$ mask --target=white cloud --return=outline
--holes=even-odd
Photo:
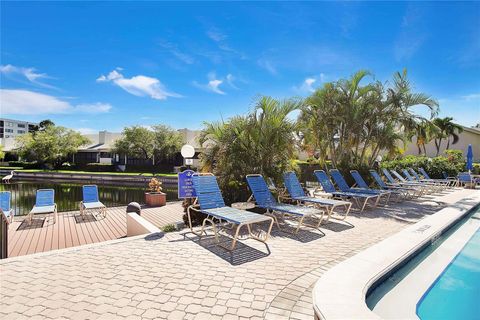
[[[110,104],[97,102],[98,103],[85,104],[81,104],[77,105],[74,107],[76,111],[84,113],[106,113],[110,111],[112,107]]]
[[[409,5],[407,8],[402,20],[402,23],[400,28],[400,32],[394,44],[394,56],[397,61],[401,61],[410,59],[422,46],[425,42],[427,38],[427,34],[423,25],[424,23],[423,15],[418,6]]]
[[[225,95],[226,93],[220,89],[220,85],[225,82],[224,81],[223,79],[218,79],[215,73],[211,71],[208,75],[209,80],[207,84],[201,84],[195,81],[192,83],[197,87],[203,89],[207,91],[213,92],[218,94]],[[234,76],[230,75],[230,79],[233,80],[232,77]]]
[[[320,73],[320,76],[308,77],[298,86],[293,87],[294,91],[298,92],[299,93],[310,93],[315,91],[315,87],[319,87],[318,86],[319,81],[320,83],[325,82],[326,76],[324,73]]]
[[[0,89],[0,98],[2,114],[21,114],[25,115],[30,114],[42,114],[63,113],[68,111],[72,107],[69,103],[52,96],[26,90]]]
[[[9,64],[5,65],[0,65],[0,73],[14,78],[15,79],[19,76],[24,78],[29,81],[29,82],[42,87],[56,89],[55,87],[40,81],[39,80],[43,79],[47,79],[52,78],[45,73],[38,73],[35,68],[31,68],[19,67]]]
[[[126,78],[120,73],[116,69],[110,72],[107,76],[103,75],[97,78],[97,82],[112,82],[124,90],[133,95],[142,97],[147,96],[157,100],[165,100],[169,97],[182,97],[179,94],[168,91],[164,85],[156,78],[146,76],[142,75],[133,76],[132,78]]]
[[[219,87],[223,82],[222,80],[214,79],[209,81],[207,86],[211,91],[216,93],[219,94],[224,94],[226,93],[219,89]]]
[[[191,56],[181,51],[176,44],[166,41],[160,41],[159,44],[161,47],[167,50],[176,58],[186,64],[193,64],[196,60]],[[118,67],[117,70],[119,69]]]
[[[277,75],[278,73],[277,69],[276,68],[270,60],[263,58],[262,58],[257,61],[257,62],[259,66],[266,70],[273,75]]]
[[[96,134],[100,131],[92,128],[77,128],[73,130],[80,132],[79,133],[86,135],[87,134]]]
[[[218,48],[223,51],[229,54],[233,54],[234,56],[238,56],[239,58],[243,60],[247,58],[245,54],[233,48],[228,44],[226,40],[227,40],[228,36],[216,27],[211,27],[210,29],[206,31],[206,35],[217,44]]]
[[[211,28],[211,29],[207,31],[207,36],[211,39],[216,42],[220,42],[225,40],[227,37],[226,35],[222,33],[219,29],[215,28]]]
[[[460,96],[455,96],[445,97],[438,99],[440,110],[439,117],[445,117],[449,116],[454,118],[454,121],[465,126],[473,126],[477,124],[480,118],[480,93],[475,93],[467,94]],[[425,110],[424,114],[420,114],[426,116],[428,114]]]
[[[234,81],[237,79],[231,74],[227,74],[226,78],[226,82],[233,88],[235,89],[239,89],[234,83]]]
[[[474,94],[470,94],[463,96],[462,95],[462,99],[466,100],[467,101],[471,101],[480,100],[480,93],[472,93]]]
[[[1,113],[4,114],[27,115],[46,114],[82,113],[106,113],[111,109],[111,105],[103,103],[99,103],[72,105],[68,102],[57,97],[40,93],[27,90],[15,89],[0,89],[0,99]]]

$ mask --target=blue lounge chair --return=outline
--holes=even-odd
[[[407,181],[401,176],[396,172],[395,173],[398,178],[399,182],[398,180],[397,182],[388,169],[384,168],[383,167],[382,171],[385,177],[387,178],[389,185],[396,186],[411,188],[414,188],[418,190],[419,197],[426,193],[426,191],[425,187],[417,183],[411,183]]]
[[[346,181],[338,169],[330,169],[329,172],[335,183],[342,192],[350,192],[359,194],[364,195],[374,195],[378,196],[379,200],[383,195],[385,198],[385,204],[387,204],[390,197],[390,192],[370,189],[367,190],[363,189],[357,189],[349,187]],[[376,203],[378,204],[380,200]]]
[[[378,172],[374,170],[370,170],[370,173],[374,179],[381,189],[388,190],[401,193],[404,198],[420,196],[419,189],[411,187],[404,187],[385,183],[382,179]]]
[[[55,224],[56,220],[57,210],[57,206],[54,200],[54,193],[55,193],[53,189],[40,189],[36,191],[36,202],[33,208],[30,212],[27,217],[29,223],[31,223],[34,215],[37,214],[53,214]]]
[[[399,183],[403,185],[414,186],[422,189],[423,193],[431,192],[433,190],[427,186],[426,185],[416,181],[409,181],[406,179],[395,170],[391,169],[390,171],[399,181]],[[384,170],[388,172],[388,170],[384,169]]]
[[[106,207],[103,203],[99,201],[98,187],[95,185],[83,185],[82,188],[83,199],[80,203],[80,213],[83,218],[87,210],[93,210],[98,209],[103,216],[106,217]]]
[[[0,193],[0,208],[8,222],[11,223],[13,220],[14,215],[14,211],[11,207],[11,192],[9,191],[3,191],[1,192]]]
[[[446,189],[449,183],[449,182],[446,181],[442,179],[443,180],[424,178],[426,177],[422,177],[412,168],[408,168],[409,173],[411,174],[416,181],[424,182],[432,184],[437,186],[442,190]]]
[[[398,191],[384,189],[382,188],[381,190],[370,188],[361,175],[358,171],[359,170],[351,170],[350,172],[355,181],[356,186],[361,190],[369,190],[386,193],[388,196],[386,203],[388,202],[388,199],[392,196],[390,195],[395,195],[398,202],[403,197],[403,193]]]
[[[295,173],[293,172],[286,172],[283,176],[284,184],[292,200],[296,201],[301,204],[309,203],[319,207],[327,209],[327,215],[328,213],[327,222],[330,217],[341,220],[345,220],[348,215],[352,205],[352,203],[348,201],[339,200],[322,198],[312,197],[306,195]],[[344,214],[341,218],[333,217],[334,209],[339,206],[344,207]]]
[[[367,195],[353,192],[341,192],[336,190],[333,184],[328,176],[325,171],[321,170],[315,170],[314,174],[317,179],[326,193],[330,193],[333,197],[341,199],[347,199],[352,198],[360,209],[362,212],[370,199],[374,201],[374,207],[378,206],[379,196],[371,194]],[[363,199],[363,205],[360,206],[359,199]]]
[[[324,217],[325,211],[316,208],[306,207],[280,203],[276,201],[268,187],[266,182],[262,175],[256,174],[250,174],[245,177],[252,194],[250,200],[255,200],[257,206],[267,210],[267,214],[271,215],[274,218],[278,228],[280,229],[280,225],[277,218],[280,218],[287,223],[286,216],[294,219],[294,223],[296,227],[294,234],[297,234],[300,228],[304,226],[312,227],[318,229]],[[304,222],[304,218],[313,218],[318,220],[318,224],[311,225]]]
[[[443,179],[432,179],[425,170],[421,167],[418,168],[418,169],[425,179],[435,181],[441,181],[445,183],[448,187],[452,187],[455,186],[457,179],[453,177],[449,178],[448,175],[447,176],[445,172],[442,172],[442,175],[446,177]]]
[[[477,184],[480,184],[480,180],[479,178],[475,178],[468,172],[463,172],[458,174],[458,181],[460,186],[464,186],[468,188],[476,188]]]
[[[226,206],[224,201],[215,176],[209,173],[205,174],[199,174],[197,173],[192,175],[192,181],[197,197],[194,204],[187,208],[187,214],[190,228],[192,232],[201,238],[205,233],[206,223],[210,223],[213,229],[215,238],[218,245],[231,251],[235,249],[236,243],[238,239],[240,229],[244,226],[247,226],[250,237],[261,242],[266,242],[270,234],[273,225],[274,219],[271,217],[255,213]],[[219,240],[219,230],[216,229],[229,224],[236,227],[234,236],[231,246],[226,246],[222,245]],[[203,213],[207,216],[204,220],[200,232],[195,231],[192,226],[191,211],[198,211]],[[251,230],[251,224],[269,222],[269,227],[267,232],[263,238],[253,234]],[[197,207],[199,204],[199,210]]]
[[[404,168],[402,171],[403,174],[407,180],[408,181],[413,183],[417,183],[422,185],[428,188],[432,192],[436,192],[440,190],[438,186],[436,184],[424,181],[419,181],[414,178],[409,172],[408,170]]]

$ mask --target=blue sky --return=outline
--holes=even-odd
[[[36,121],[48,118],[59,124],[86,132],[105,129],[119,132],[124,126],[137,124],[148,125],[163,123],[178,128],[201,129],[203,122],[222,119],[250,110],[257,95],[269,95],[280,98],[306,95],[324,82],[348,76],[360,69],[370,70],[378,80],[387,81],[395,71],[407,68],[416,89],[434,96],[441,103],[441,116],[453,116],[459,123],[470,126],[480,121],[480,6],[479,2],[405,3],[352,2],[346,3],[279,2],[222,3],[106,2],[68,2],[30,3],[1,1],[1,116]]]

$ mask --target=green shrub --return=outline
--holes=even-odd
[[[85,171],[98,172],[115,172],[115,165],[98,163],[87,163],[85,166]]]
[[[192,226],[197,226],[202,224],[204,219],[206,218],[206,215],[200,212],[193,210],[191,210],[191,214]],[[182,205],[184,209],[184,211],[183,220],[186,226],[189,227],[189,222],[187,212],[187,208],[194,203],[194,199],[189,198],[185,198],[187,199],[184,199]]]
[[[480,174],[480,163],[474,163],[473,166],[474,167],[473,170],[473,174],[478,174],[476,175]]]
[[[41,167],[37,162],[15,161],[9,161],[9,166],[12,167],[21,167],[24,169],[38,169]]]
[[[289,169],[295,171],[299,179],[302,183],[308,181],[317,181],[314,175],[314,170],[327,170],[332,167],[331,165],[331,161],[326,161],[326,167],[321,165],[318,160],[312,158],[308,158],[307,161],[295,159],[290,161]]]
[[[372,179],[370,172],[369,174],[370,167],[366,165],[359,165],[353,166],[349,163],[345,163],[341,162],[342,163],[338,163],[337,169],[339,170],[345,179],[348,185],[351,186],[355,185],[355,181],[350,172],[352,170],[357,170],[368,185],[371,185],[373,182],[373,177]]]
[[[182,172],[188,169],[195,171],[198,171],[197,167],[193,166],[189,166],[191,167],[189,169],[188,167],[184,165],[185,166],[181,166],[180,168],[180,172]]]
[[[412,168],[416,170],[420,167],[423,167],[427,172],[431,178],[443,178],[443,172],[446,172],[448,176],[455,176],[460,172],[465,170],[465,163],[463,157],[463,153],[459,150],[447,150],[447,156],[441,156],[430,158],[423,156],[419,156],[409,155],[401,159],[389,161],[384,161],[380,164],[382,168],[393,169],[399,171],[403,169]]]
[[[162,227],[162,231],[166,233],[171,232],[177,231],[176,230],[176,226],[173,224],[168,224]]]

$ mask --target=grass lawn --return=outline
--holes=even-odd
[[[0,167],[0,169],[14,170],[20,172],[29,172],[33,173],[37,172],[56,173],[90,174],[94,175],[97,174],[119,175],[136,176],[134,175],[150,176],[154,176],[151,172],[138,173],[136,172],[93,172],[87,171],[65,170],[53,170],[31,169],[26,169],[14,167]],[[171,177],[175,177],[178,175],[175,173],[156,173],[155,175],[158,176]]]

